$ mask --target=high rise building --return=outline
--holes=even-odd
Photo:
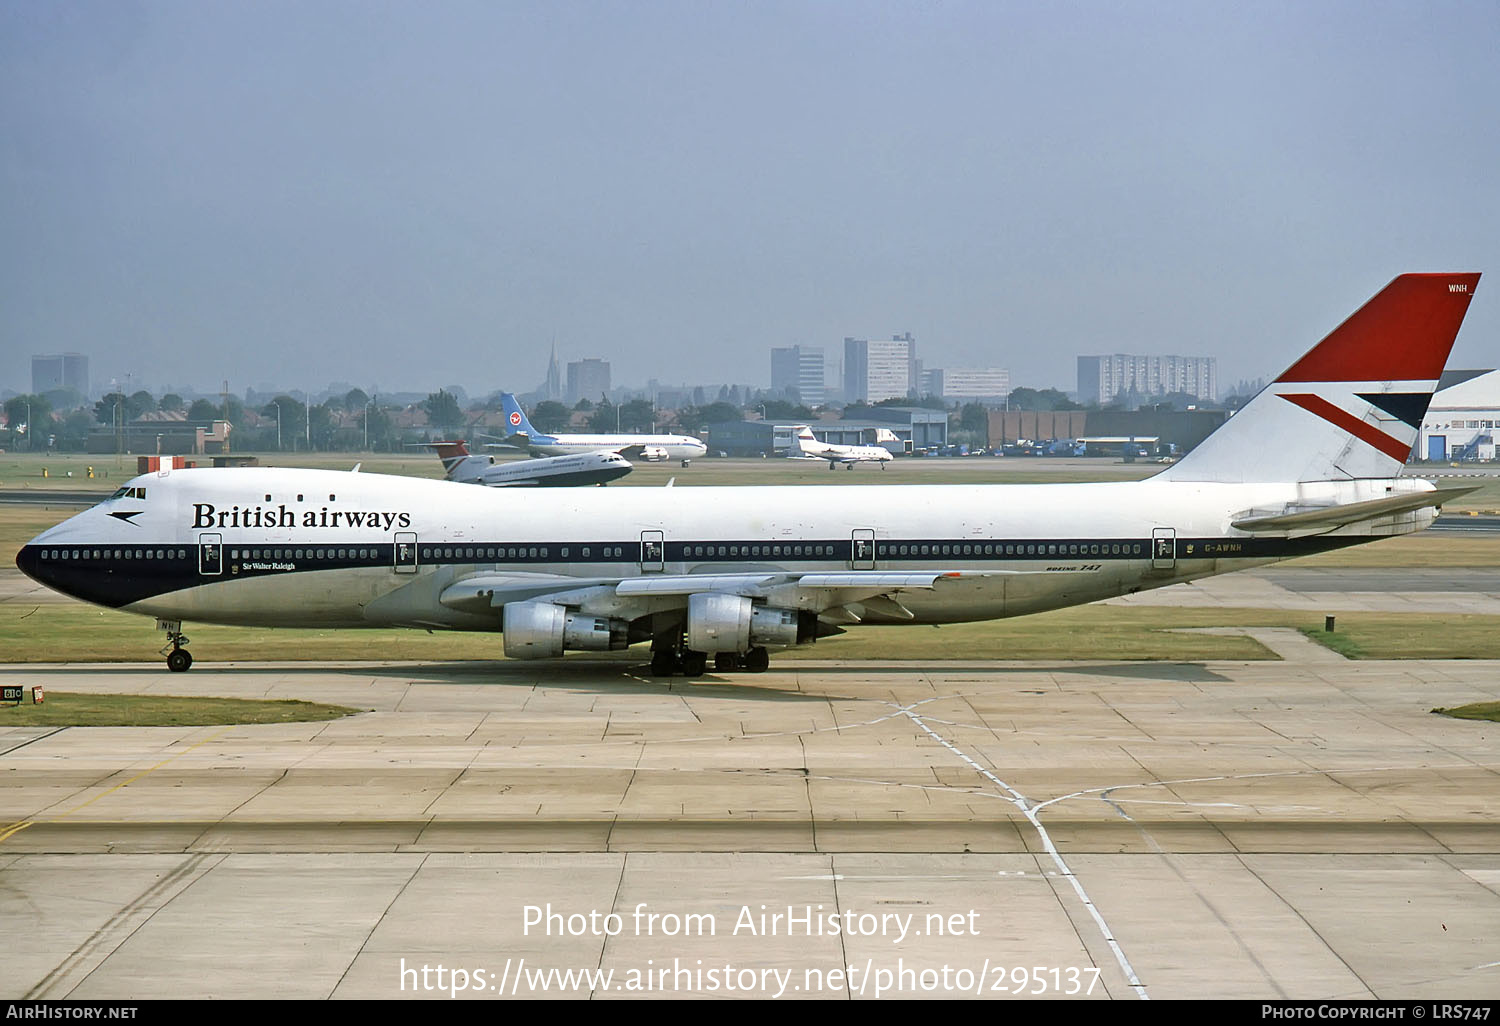
[[[821,405],[826,398],[824,349],[820,346],[796,346],[771,349],[771,388],[809,406]]]
[[[975,369],[937,369],[925,370],[922,376],[923,394],[932,394],[947,400],[966,401],[1003,398],[1010,393],[1009,370],[1001,368],[979,368]]]
[[[873,403],[884,399],[905,397],[912,391],[917,379],[916,345],[911,333],[906,333],[887,340],[865,340],[848,337],[844,338],[844,363],[843,368],[844,398],[846,402],[863,401]]]
[[[596,404],[610,392],[611,384],[610,364],[606,361],[591,358],[568,363],[567,370],[566,402],[571,405],[585,398]]]
[[[1177,392],[1187,393],[1205,401],[1218,401],[1218,389],[1216,357],[1150,356],[1114,354],[1077,357],[1079,402],[1109,403],[1120,396],[1133,393],[1143,398]]]
[[[67,354],[38,355],[32,356],[32,393],[38,395],[59,389],[74,389],[82,397],[88,398],[89,392],[88,356],[68,352]]]

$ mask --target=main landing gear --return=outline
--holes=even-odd
[[[190,640],[181,633],[181,621],[158,621],[158,627],[166,632],[169,643],[160,650],[166,657],[166,662],[170,671],[180,673],[188,670],[194,661],[191,653],[184,647]]]
[[[651,676],[669,676],[680,674],[689,678],[702,676],[707,670],[708,654],[689,649],[680,641],[659,637],[653,641],[650,668]],[[742,669],[754,673],[765,672],[769,667],[769,652],[763,647],[757,646],[742,654],[729,652],[714,653],[714,670],[720,672]]]

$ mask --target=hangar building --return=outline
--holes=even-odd
[[[1445,373],[1423,419],[1414,455],[1416,459],[1432,461],[1473,460],[1496,460],[1495,434],[1500,421],[1500,369],[1476,370],[1453,370]]]

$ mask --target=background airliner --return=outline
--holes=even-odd
[[[453,482],[479,484],[491,487],[555,487],[601,485],[628,475],[634,469],[629,461],[617,452],[605,450],[574,455],[497,462],[490,455],[471,455],[464,440],[424,443],[424,447],[434,449],[444,466],[446,479]]]
[[[890,451],[879,445],[843,445],[817,441],[809,425],[801,425],[794,429],[791,447],[788,456],[792,458],[828,460],[831,470],[840,464],[847,465],[851,471],[857,462],[890,462],[894,457]]]
[[[692,436],[652,434],[547,434],[535,430],[513,394],[502,393],[502,406],[510,433],[506,443],[542,455],[563,455],[608,450],[617,452],[626,457],[638,457],[646,460],[677,459],[686,467],[691,459],[703,456],[706,452],[706,443]]]
[[[1467,492],[1399,476],[1478,281],[1478,274],[1407,274],[1393,281],[1177,464],[1144,481],[1086,484],[534,490],[523,494],[372,474],[265,468],[170,470],[134,478],[103,503],[48,530],[20,549],[16,562],[31,578],[81,599],[158,618],[168,637],[168,667],[184,671],[191,663],[181,630],[184,621],[291,627],[384,627],[500,631],[507,656],[550,659],[570,650],[601,651],[650,641],[653,674],[702,674],[711,655],[717,669],[764,670],[770,648],[797,645],[862,626],[987,620],[1068,606],[1422,530],[1447,498]]]

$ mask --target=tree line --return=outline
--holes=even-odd
[[[418,404],[427,415],[428,426],[401,430],[396,421],[401,410],[356,388],[313,405],[284,393],[253,407],[256,417],[248,417],[245,401],[231,394],[216,401],[167,393],[158,398],[148,391],[112,392],[91,404],[82,403],[76,393],[16,396],[3,402],[8,428],[0,434],[0,444],[12,450],[41,449],[84,451],[91,431],[119,429],[153,412],[179,413],[192,423],[230,422],[232,448],[238,451],[394,451],[414,441],[478,435],[471,427],[480,416],[500,408],[498,393],[466,409],[455,394],[440,388]],[[743,420],[751,414],[782,423],[814,422],[820,413],[804,405],[783,399],[766,399],[744,405],[723,399],[670,411],[658,409],[649,399],[634,399],[616,404],[603,397],[598,403],[584,398],[572,406],[552,400],[539,401],[527,414],[536,429],[547,434],[582,429],[593,433],[704,432],[710,424]],[[974,402],[951,406],[936,396],[906,397],[848,404],[839,412],[842,419],[864,419],[875,406],[925,407],[947,411],[951,436],[983,442],[992,405]],[[1058,390],[1019,387],[1012,391],[1005,409],[1042,411],[1087,409]],[[1194,397],[1180,394],[1155,398],[1165,408],[1183,408],[1198,401]]]

